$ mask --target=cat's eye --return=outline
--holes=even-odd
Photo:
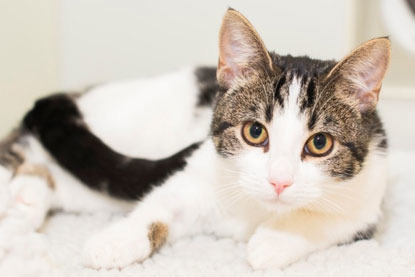
[[[327,133],[317,133],[310,137],[307,141],[304,148],[305,153],[312,156],[316,157],[320,157],[328,155],[331,151],[333,147],[333,140],[332,136]]]
[[[253,122],[248,122],[243,125],[242,132],[242,136],[246,142],[250,145],[259,147],[267,145],[268,141],[268,134],[265,127],[261,124],[255,121],[251,121]]]

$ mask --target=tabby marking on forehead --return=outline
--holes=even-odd
[[[275,87],[274,94],[274,98],[278,104],[282,107],[284,106],[284,98],[282,94],[282,88],[283,86],[286,82],[286,74],[281,74],[283,75],[279,78],[277,83]]]

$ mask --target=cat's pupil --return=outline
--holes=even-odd
[[[326,136],[322,134],[318,134],[314,137],[313,142],[315,147],[320,150],[320,149],[324,148],[327,142]]]
[[[262,131],[262,127],[259,123],[255,123],[251,126],[250,130],[250,134],[253,138],[257,138],[261,135]]]

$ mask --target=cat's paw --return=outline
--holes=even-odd
[[[44,180],[38,177],[34,177],[25,175],[18,175],[7,184],[0,187],[0,202],[4,201],[0,206],[0,212],[1,216],[0,225],[0,231],[12,234],[32,232],[38,229],[43,223],[49,208],[51,200],[50,189]]]
[[[152,250],[150,241],[148,237],[148,232],[144,226],[141,230],[135,230],[128,221],[121,221],[94,236],[86,242],[83,253],[83,260],[85,266],[97,269],[123,268],[135,262],[144,260],[151,254]]]
[[[296,235],[287,233],[282,233],[271,229],[260,227],[250,239],[247,246],[247,255],[249,263],[254,269],[283,268],[304,256],[309,251],[309,242],[305,239]]]

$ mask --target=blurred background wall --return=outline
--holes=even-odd
[[[110,0],[21,0],[17,1],[0,0],[0,135],[4,135],[21,117],[37,97],[59,90],[74,89],[102,82],[158,74],[190,64],[206,64],[215,65],[217,60],[217,39],[221,18],[229,5],[247,16],[262,36],[268,48],[282,54],[306,55],[327,59],[339,59],[360,43],[373,37],[391,35],[393,45],[392,62],[382,93],[382,102],[387,101],[384,110],[389,113],[400,112],[414,120],[415,116],[412,112],[415,101],[415,49],[406,49],[395,40],[393,28],[388,25],[387,14],[400,5],[405,5],[405,0],[315,0],[311,1],[303,0],[261,0],[257,1],[247,0],[228,1],[218,0],[203,1],[187,0],[164,1]],[[404,26],[412,36],[415,44],[415,29],[413,25]],[[391,8],[383,3],[388,1],[396,4]]]
[[[58,9],[54,0],[41,0],[37,1],[23,0],[19,1],[5,0],[0,0],[0,135],[2,136],[17,124],[22,115],[32,104],[34,99],[60,87],[60,66],[57,58],[63,53],[59,50],[58,32]]]

